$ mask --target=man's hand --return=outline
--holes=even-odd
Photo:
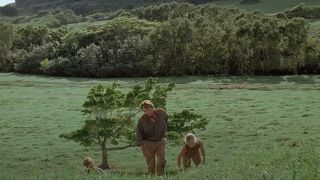
[[[127,120],[127,122],[132,122],[132,118],[130,117],[128,117]]]

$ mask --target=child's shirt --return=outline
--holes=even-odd
[[[199,154],[201,140],[199,139],[197,139],[197,144],[192,148],[187,145],[184,146],[183,151],[183,155],[189,157],[191,157],[197,154],[198,152]]]

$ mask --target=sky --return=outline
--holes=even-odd
[[[7,4],[15,2],[15,0],[0,0],[0,6],[3,6]]]

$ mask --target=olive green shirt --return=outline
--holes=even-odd
[[[143,140],[152,141],[160,141],[163,137],[164,139],[167,130],[168,124],[168,115],[165,110],[161,109],[155,109],[155,115],[154,122],[146,115],[144,114],[139,120],[137,125],[136,134],[136,141],[138,146],[140,146],[141,145]]]

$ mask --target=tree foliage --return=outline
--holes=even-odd
[[[12,59],[10,56],[10,49],[12,48],[12,44],[14,40],[14,26],[6,23],[0,23],[0,70],[3,71],[11,71],[12,69],[13,64]]]
[[[258,11],[249,12],[232,7],[225,7],[206,5],[194,5],[186,3],[166,3],[168,4],[153,5],[126,11],[122,10],[106,15],[108,20],[103,25],[92,25],[85,28],[75,28],[71,30],[61,28],[53,30],[43,27],[28,26],[17,28],[14,42],[10,50],[13,57],[22,50],[30,54],[36,47],[49,46],[46,44],[54,44],[53,55],[42,58],[48,59],[47,66],[39,69],[38,64],[45,59],[29,58],[28,63],[36,66],[22,66],[22,68],[10,68],[14,71],[26,73],[41,73],[60,76],[105,77],[167,76],[176,75],[265,75],[311,73],[319,73],[318,63],[319,57],[311,53],[319,51],[316,41],[320,30],[314,27],[311,33],[307,20],[298,16],[292,16],[287,12],[275,15],[266,15]],[[20,62],[10,61],[9,67],[13,67]],[[66,11],[55,14],[68,13],[72,19],[73,11]]]

